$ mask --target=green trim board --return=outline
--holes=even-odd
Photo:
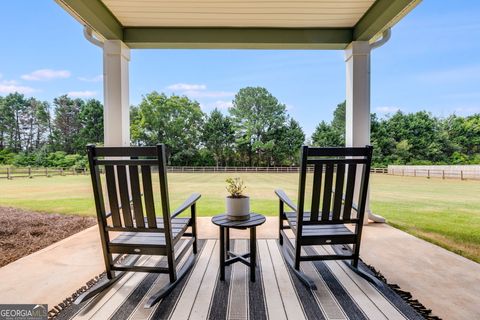
[[[347,28],[341,29],[312,28],[308,29],[284,28],[134,28],[126,27],[124,31],[123,41],[131,48],[204,48],[227,49],[233,48],[246,49],[343,49],[352,41],[352,29]]]
[[[355,41],[369,41],[373,40],[381,34],[385,30],[391,27],[415,7],[422,0],[377,0],[357,23],[354,28],[353,33],[353,37]]]
[[[355,26],[348,28],[299,28],[211,27],[137,27],[123,26],[101,0],[54,0],[83,24],[91,28],[100,36],[109,40],[121,40],[132,48],[231,49],[334,49],[339,50],[344,49],[353,41],[373,41],[386,29],[392,26],[417,5],[422,0],[377,0],[358,22]]]
[[[110,40],[123,40],[123,27],[117,19],[100,0],[55,0],[56,2],[83,24],[93,29],[98,34],[104,38]]]

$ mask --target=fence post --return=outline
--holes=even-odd
[[[463,174],[463,170],[460,171],[461,176],[461,180],[464,180]]]
[[[11,178],[10,169],[11,168],[7,167],[7,180],[10,180]]]
[[[28,177],[31,178],[32,178],[31,169],[30,165],[28,168]]]
[[[445,179],[445,170],[442,170],[442,179]]]
[[[45,176],[48,177],[49,176],[48,173],[48,167],[46,167],[45,170]]]
[[[430,179],[430,169],[427,169],[427,178]]]
[[[406,170],[402,169],[402,176],[404,176],[404,171]]]
[[[414,176],[415,178],[416,176],[416,170],[415,168],[413,172]]]

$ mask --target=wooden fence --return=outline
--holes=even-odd
[[[243,173],[241,172],[248,173],[299,173],[299,167],[193,167],[171,166],[167,168],[168,172],[183,173]],[[371,171],[373,173],[380,173],[387,174],[387,168],[372,168]],[[309,167],[309,171],[313,173],[313,167]]]
[[[167,168],[168,172],[181,173],[260,173],[299,173],[299,167],[207,167],[169,166]],[[7,167],[5,168],[0,168],[0,179],[26,178],[59,176],[76,175],[84,175],[89,172],[83,168],[44,168],[22,167]],[[387,173],[387,168],[372,168],[370,172],[385,174]]]
[[[476,179],[480,180],[480,166],[404,166],[397,165],[386,168],[371,168],[372,173],[419,177],[450,179],[459,179],[463,180],[470,179]],[[0,169],[0,179],[26,178],[77,175],[84,175],[88,174],[88,170],[83,168],[62,168],[18,167],[4,167]],[[206,167],[184,166],[167,166],[168,172],[181,173],[278,173],[298,173],[299,167]],[[313,171],[313,167],[308,169]]]
[[[0,168],[0,179],[26,178],[43,177],[59,176],[74,175],[87,175],[87,170],[83,168],[50,168],[46,167],[42,168],[38,167],[7,167],[5,168]]]
[[[390,165],[388,168],[388,174],[392,175],[403,176],[423,177],[430,178],[453,179],[467,180],[468,179],[480,180],[480,166],[476,165],[470,165],[446,166],[448,165],[442,166],[443,165],[435,166],[436,165],[429,166]]]

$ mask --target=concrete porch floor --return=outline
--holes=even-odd
[[[464,258],[385,224],[370,224],[364,230],[361,252],[363,260],[377,269],[392,283],[397,283],[403,290],[410,291],[416,299],[433,310],[434,314],[446,319],[480,319],[480,285],[480,264]],[[0,303],[48,303],[49,308],[57,304],[80,287],[87,281],[102,272],[104,268],[97,227],[95,226],[12,263],[0,269]],[[278,219],[270,216],[264,225],[258,228],[257,238],[277,238]],[[208,219],[203,217],[198,219],[199,238],[218,238],[218,229]],[[234,230],[231,234],[233,238],[242,238],[247,236],[246,232]]]

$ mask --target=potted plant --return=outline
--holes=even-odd
[[[226,189],[229,193],[229,196],[226,197],[226,212],[229,219],[234,220],[245,220],[249,218],[250,212],[250,198],[244,195],[243,193],[246,187],[243,182],[240,178],[236,177],[237,178],[230,178],[226,179],[227,186]]]

